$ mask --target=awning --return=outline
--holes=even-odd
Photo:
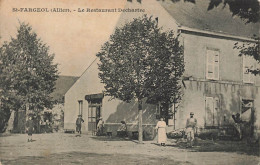
[[[97,94],[85,95],[85,100],[89,101],[96,100],[100,100],[101,99],[102,100],[104,96],[104,94],[102,93]]]

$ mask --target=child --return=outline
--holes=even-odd
[[[31,116],[30,116],[28,121],[27,122],[27,128],[26,129],[28,133],[28,142],[32,142],[32,135],[34,128],[34,124]]]
[[[85,121],[83,120],[81,115],[78,115],[78,117],[76,121],[76,133],[77,131],[80,135],[81,133],[81,123]]]

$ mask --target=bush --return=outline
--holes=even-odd
[[[172,139],[179,138],[183,138],[185,134],[185,130],[183,127],[182,129],[178,129],[171,132],[167,133],[167,137]]]

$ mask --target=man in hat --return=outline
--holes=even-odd
[[[81,123],[85,121],[82,119],[82,115],[78,115],[78,117],[76,121],[76,133],[77,131],[80,135],[81,133]]]
[[[186,126],[187,143],[187,147],[192,147],[194,139],[194,133],[197,126],[197,119],[193,117],[194,115],[194,113],[192,112],[190,112],[190,118],[187,119]]]

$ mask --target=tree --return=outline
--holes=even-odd
[[[2,91],[2,95],[1,99],[4,109],[11,110],[26,109],[26,113],[28,114],[30,109],[34,114],[38,114],[44,107],[51,108],[53,103],[50,94],[54,91],[55,82],[58,76],[57,64],[53,64],[54,54],[49,54],[49,47],[40,40],[35,32],[33,32],[31,27],[29,24],[21,23],[20,24],[15,38],[12,37],[10,42],[5,42],[1,47],[1,51],[0,58],[1,64],[0,81]]]
[[[160,102],[161,107],[167,112],[169,108],[173,103],[176,103],[180,101],[182,96],[181,89],[181,77],[184,71],[184,66],[183,47],[180,45],[178,37],[174,37],[174,33],[172,31],[164,34],[156,36],[157,40],[153,45],[154,53],[153,55],[148,57],[149,65],[149,69],[146,76],[147,80],[146,88],[149,92],[147,99],[147,103],[155,103]],[[166,117],[168,116],[163,116]]]
[[[259,1],[257,0],[209,0],[208,10],[212,10],[214,7],[218,7],[220,4],[224,4],[224,8],[227,7],[228,4],[229,8],[229,9],[233,16],[238,16],[242,19],[246,21],[248,22],[246,23],[252,22],[257,23],[255,22],[259,22],[260,13],[259,12]],[[184,2],[188,2],[196,4],[196,0],[183,0]],[[170,0],[174,3],[180,2],[182,0]],[[142,0],[136,0],[140,3],[142,3]],[[126,1],[132,2],[132,0],[128,0]],[[164,2],[166,0],[160,0]]]
[[[177,35],[175,38],[173,31],[162,32],[162,28],[158,28],[156,21],[151,18],[144,15],[143,17],[134,19],[123,26],[115,29],[114,34],[110,36],[110,39],[102,46],[101,51],[96,54],[100,61],[98,65],[99,69],[99,77],[104,85],[106,95],[128,102],[132,100],[138,101],[138,109],[139,127],[138,131],[139,135],[139,142],[142,143],[142,106],[144,99],[148,102],[156,104],[157,98],[158,98],[168,103],[174,94],[177,94],[178,89],[176,84],[184,69],[182,48],[179,44]],[[168,87],[173,84],[173,89]],[[161,90],[163,92],[154,93]],[[166,95],[167,91],[171,94]]]

